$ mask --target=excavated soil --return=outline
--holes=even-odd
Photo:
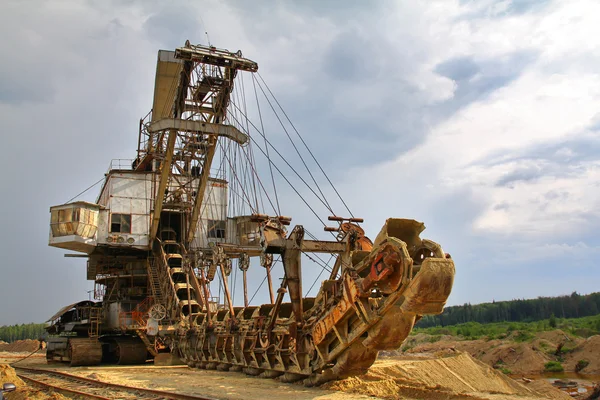
[[[325,399],[430,399],[540,399],[567,400],[569,396],[552,385],[542,374],[546,362],[557,359],[554,353],[559,344],[563,344],[562,363],[566,371],[574,371],[578,360],[588,360],[588,366],[580,372],[600,378],[600,335],[582,339],[557,331],[539,333],[530,342],[515,342],[515,332],[503,340],[462,340],[449,336],[437,337],[421,334],[411,336],[406,344],[412,348],[406,351],[383,352],[367,374],[326,384],[320,388],[308,388],[295,384],[283,384],[271,379],[266,380],[248,377],[243,374],[178,368],[141,367],[115,368],[104,366],[71,368],[53,365],[52,367],[102,380],[158,389],[209,395],[222,399],[241,399],[262,400],[266,398]],[[1,364],[2,382],[11,381],[19,386],[18,391],[7,394],[6,399],[61,399],[65,397],[56,394],[48,395],[36,390],[27,388],[16,376],[13,369]],[[32,340],[0,345],[0,361],[11,362],[28,356],[37,349],[39,342]],[[19,362],[36,367],[48,367],[41,351]],[[512,379],[500,371],[511,373]],[[536,379],[520,379],[525,376]]]
[[[17,390],[4,394],[4,398],[8,400],[65,400],[68,398],[58,393],[48,393],[28,387],[16,374],[14,369],[8,365],[4,364],[0,364],[0,385],[7,383],[12,383],[17,386]]]
[[[328,388],[351,393],[358,393],[392,400],[408,398],[447,399],[451,398],[456,399],[530,399],[537,398],[570,399],[568,395],[553,387],[542,384],[527,386],[512,379],[493,369],[465,353],[459,353],[448,357],[427,359],[401,360],[394,359],[380,360],[373,365],[367,374],[327,384]]]
[[[562,344],[563,351],[561,355],[563,359],[563,366],[567,372],[573,372],[579,360],[586,360],[590,363],[581,373],[593,375],[600,375],[600,334],[586,339],[575,337],[560,330],[545,332],[539,332],[530,342],[517,342],[513,339],[518,333],[514,333],[505,339],[485,340],[458,340],[454,337],[444,336],[431,344],[431,336],[422,334],[412,336],[406,343],[412,348],[403,353],[399,351],[386,353],[388,357],[398,357],[403,354],[416,355],[423,354],[441,356],[449,355],[459,352],[464,352],[492,367],[501,368],[515,375],[538,375],[544,372],[544,366],[547,362],[556,360],[555,352],[558,346]]]
[[[40,348],[40,342],[37,340],[25,339],[27,340],[18,340],[14,342],[8,343],[0,343],[0,352],[33,352]]]
[[[574,370],[579,360],[586,360],[590,364],[580,372],[587,374],[600,375],[600,335],[595,335],[582,342],[569,353],[566,355],[564,365],[566,370]]]

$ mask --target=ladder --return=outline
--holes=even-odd
[[[160,284],[160,279],[157,267],[158,260],[147,260],[147,272],[150,286],[153,298],[155,303],[164,305],[164,300],[161,289]]]
[[[152,343],[146,334],[143,330],[138,329],[137,328],[136,333],[138,335],[145,345],[148,351],[152,356],[156,356],[158,353],[156,350],[154,343]]]
[[[89,307],[89,323],[88,334],[89,338],[93,339],[97,339],[99,336],[99,325],[100,325],[102,309],[97,307]]]

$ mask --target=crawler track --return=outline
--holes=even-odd
[[[24,367],[15,367],[18,376],[27,382],[36,385],[52,389],[56,391],[71,395],[76,395],[88,399],[104,399],[108,400],[116,398],[128,400],[129,399],[167,399],[196,400],[216,400],[215,398],[193,395],[179,394],[171,392],[135,387],[124,385],[104,382],[67,373],[53,370]]]

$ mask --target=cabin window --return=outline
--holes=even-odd
[[[115,213],[111,215],[111,226],[110,233],[131,233],[131,214],[115,214]]]
[[[226,221],[220,220],[208,220],[208,238],[225,239],[226,223]]]

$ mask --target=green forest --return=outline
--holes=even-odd
[[[559,318],[576,318],[592,316],[600,314],[600,292],[583,295],[574,292],[569,296],[547,297],[539,297],[535,299],[503,301],[473,305],[469,304],[446,307],[442,314],[433,316],[425,316],[415,325],[420,328],[451,326],[471,322],[476,322],[483,324],[501,322],[530,322],[546,320],[552,317]]]
[[[44,329],[45,325],[44,323],[35,324],[37,323],[28,323],[30,324],[25,324],[5,326],[0,327],[0,341],[11,342],[18,340],[27,339],[38,339],[46,333]]]

